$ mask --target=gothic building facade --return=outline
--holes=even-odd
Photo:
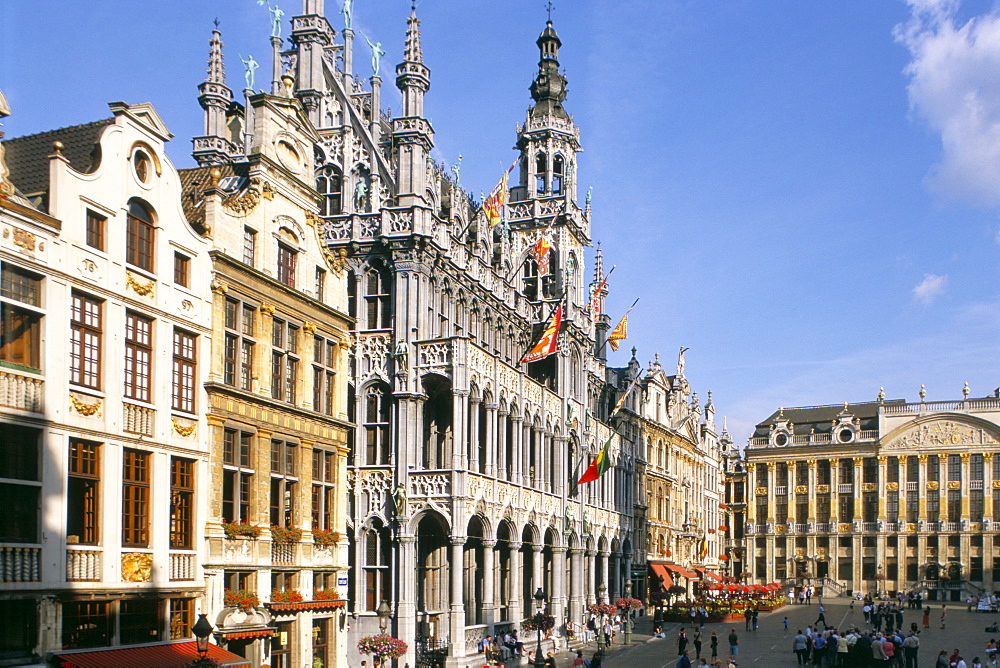
[[[969,398],[967,387],[962,400],[945,402],[918,402],[879,399],[875,402],[779,410],[758,425],[746,448],[744,463],[732,462],[732,480],[740,486],[739,509],[745,518],[743,545],[735,549],[749,578],[760,583],[775,581],[823,587],[826,594],[877,591],[920,591],[931,600],[965,600],[966,595],[994,591],[1000,568],[1000,526],[993,517],[1000,500],[1000,459],[995,455],[1000,438],[1000,398]]]

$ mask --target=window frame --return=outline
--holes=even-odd
[[[276,266],[277,270],[276,275],[279,282],[291,288],[295,289],[295,280],[296,258],[298,251],[287,244],[278,241],[277,258]]]
[[[170,549],[187,550],[192,550],[194,546],[194,528],[195,514],[194,497],[196,464],[195,460],[178,457],[170,457],[170,510],[169,543]]]
[[[70,363],[70,383],[76,385],[97,390],[101,390],[102,380],[103,314],[104,301],[74,290],[71,299],[71,340]]]
[[[190,281],[191,258],[187,255],[175,250],[173,258],[173,281],[175,285],[187,288],[191,288]]]
[[[156,231],[154,216],[152,211],[146,204],[134,199],[130,204],[126,217],[126,263],[136,268],[149,273],[154,273],[155,267],[155,253]],[[142,210],[148,219],[141,218],[134,214],[135,210]]]
[[[42,323],[45,315],[42,305],[44,276],[8,262],[0,262],[0,366],[41,374],[43,358],[41,348]]]
[[[134,311],[127,310],[125,322],[125,352],[124,385],[123,391],[125,398],[148,403],[150,399],[150,392],[152,376],[154,319]]]
[[[108,217],[88,208],[86,211],[85,232],[85,242],[87,246],[103,252],[106,250],[105,245],[105,239]]]
[[[74,438],[69,440],[67,484],[67,534],[76,531],[77,543],[83,545],[99,545],[101,540],[101,486],[102,472],[101,449],[102,443]],[[78,513],[78,517],[70,518],[70,512]]]
[[[197,408],[196,390],[197,386],[197,352],[198,336],[185,330],[174,327],[172,339],[173,344],[171,410],[194,414]]]
[[[255,473],[253,466],[253,452],[255,432],[236,426],[225,426],[223,430],[222,462],[223,466],[222,507],[222,517],[224,522],[248,522],[250,517],[253,477]]]
[[[122,463],[122,547],[148,548],[150,543],[149,529],[151,494],[151,452],[124,447]]]

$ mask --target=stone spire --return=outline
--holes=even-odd
[[[193,156],[200,166],[216,165],[227,162],[237,149],[228,139],[226,125],[226,112],[233,98],[232,90],[226,86],[221,35],[216,22],[216,27],[212,32],[206,79],[198,86],[199,94],[198,101],[204,112],[204,135],[193,139]]]
[[[290,41],[297,52],[295,77],[296,93],[314,127],[321,127],[321,113],[320,104],[327,87],[323,69],[323,60],[327,49],[334,43],[334,31],[323,14],[323,0],[303,0],[303,15],[293,17]]]
[[[400,118],[394,119],[392,130],[392,143],[399,156],[397,170],[397,189],[400,207],[424,203],[424,196],[427,186],[427,163],[433,144],[433,130],[428,120],[422,116],[424,97],[430,86],[430,70],[423,64],[420,43],[419,21],[414,8],[407,20],[407,28],[403,62],[396,66],[396,84],[402,95],[402,110]]]
[[[531,96],[536,103],[531,113],[532,117],[547,116],[555,116],[569,121],[569,117],[562,105],[567,93],[567,79],[559,72],[558,53],[561,42],[550,19],[536,42],[540,51],[539,69],[530,87]]]

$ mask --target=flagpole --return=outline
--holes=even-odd
[[[547,324],[551,319],[557,308],[561,305],[567,293],[567,289],[564,289],[557,300],[554,302],[553,307],[545,318],[541,322],[546,323]],[[532,341],[527,349],[522,354],[519,358],[519,360],[524,358],[531,350],[537,342],[532,339]],[[562,329],[562,322],[560,322],[559,328]],[[556,335],[558,336],[559,331],[557,330]]]
[[[598,357],[604,349],[608,343],[610,337],[606,337],[599,348],[597,350],[595,354]],[[627,317],[631,311],[637,304],[641,297],[636,299],[632,305],[628,308],[626,312],[623,316],[623,318]]]

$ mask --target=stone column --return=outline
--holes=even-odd
[[[552,493],[561,496],[565,494],[568,483],[569,472],[566,470],[566,466],[568,449],[568,439],[564,436],[552,438],[553,446],[556,452],[554,459],[555,465],[553,475],[554,483]]]
[[[566,593],[565,589],[566,581],[565,575],[567,566],[566,561],[567,548],[563,546],[553,546],[552,551],[553,590],[550,594],[551,612],[555,619],[557,628],[561,627],[567,617],[566,608]]]
[[[497,477],[506,480],[510,480],[511,476],[511,463],[507,459],[507,425],[510,414],[509,410],[498,412],[499,419],[497,425]]]
[[[971,457],[970,453],[960,453],[961,489],[964,493],[960,493],[961,505],[961,509],[960,520],[967,524],[970,519],[970,495],[968,491],[971,487],[971,467],[970,463]],[[970,554],[963,544],[962,551],[962,555]],[[963,538],[968,539],[968,535]]]
[[[522,619],[522,614],[520,600],[522,585],[523,565],[523,561],[521,557],[521,551],[522,544],[518,541],[509,541],[510,553],[510,585],[511,589],[510,593],[509,602],[510,611],[509,616],[509,621],[516,623]]]
[[[408,643],[407,653],[400,660],[411,665],[416,665],[415,645],[416,635],[416,537],[400,531],[398,538],[399,544],[398,552],[397,575],[396,624],[400,638]],[[363,563],[359,549],[357,563]],[[363,591],[363,586],[355,591]]]
[[[878,499],[878,512],[877,519],[883,522],[887,521],[887,494],[886,489],[888,456],[878,456],[878,479],[876,482],[876,492]]]
[[[621,552],[612,552],[610,556],[609,569],[610,576],[609,579],[609,600],[613,601],[620,597],[620,564]]]
[[[487,477],[496,477],[496,472],[497,468],[496,464],[497,442],[497,416],[498,404],[490,404],[485,406],[486,414],[485,473]]]
[[[584,595],[587,604],[596,603],[596,552],[592,550],[585,550],[584,574],[585,588]]]
[[[861,492],[863,476],[863,458],[859,457],[852,458],[853,468],[853,485],[854,509],[853,520],[855,524],[863,520],[862,512],[863,500],[863,493]]]
[[[524,459],[522,451],[523,423],[523,417],[519,415],[515,415],[510,418],[513,422],[512,433],[513,442],[512,446],[512,461],[507,463],[511,468],[511,476],[507,479],[516,484],[523,484],[522,473],[522,466]]]
[[[584,595],[583,554],[583,550],[577,548],[569,549],[570,575],[570,585],[567,614],[574,622],[578,622],[582,617],[582,608],[584,600]]]
[[[452,425],[451,452],[450,451],[451,468],[461,471],[466,469],[469,464],[466,454],[466,444],[469,439],[469,432],[476,433],[475,425],[468,424],[469,412],[467,405],[469,390],[453,390]],[[446,466],[445,462],[441,462],[442,468]]]
[[[463,585],[462,579],[463,573],[465,536],[451,536],[451,551],[449,568],[450,580],[450,635],[452,644],[459,648],[459,651],[463,651],[465,620]]]
[[[475,472],[479,472],[479,431],[478,427],[482,405],[482,401],[480,397],[469,397],[470,406],[469,415],[468,446],[468,455],[469,469]]]
[[[481,542],[483,549],[483,600],[481,604],[483,612],[483,623],[492,626],[495,622],[495,561],[496,557],[495,548],[498,541],[484,538]],[[492,634],[492,629],[488,632]]]
[[[544,588],[543,566],[544,562],[542,554],[543,546],[540,544],[533,544],[531,546],[533,555],[532,560],[532,585],[530,588],[532,594],[539,588]],[[552,592],[545,592],[547,596],[551,596]]]

